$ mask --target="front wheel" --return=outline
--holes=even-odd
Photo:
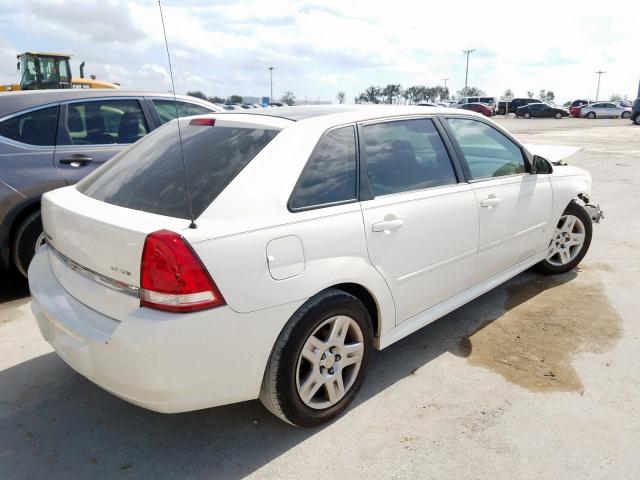
[[[339,290],[329,289],[308,300],[292,317],[284,328],[274,347],[264,375],[260,396],[260,400],[267,409],[283,420],[296,426],[309,427],[316,426],[334,419],[349,406],[363,383],[373,343],[372,323],[366,308],[356,297]]]
[[[568,272],[577,266],[586,254],[589,248],[592,237],[592,221],[585,209],[575,202],[571,202],[561,216],[550,243],[546,258],[533,267],[540,273],[547,274],[555,274]]]
[[[596,117],[596,116],[595,112],[590,112],[585,116],[590,119],[595,119]]]
[[[527,119],[531,118],[531,114],[529,112],[525,112],[523,115],[524,118]]]
[[[624,119],[628,119],[630,116],[631,115],[630,112],[626,111],[624,111],[623,113],[622,111],[621,117]]]
[[[556,112],[554,116],[556,119],[560,119],[562,118],[562,114],[560,112]]]
[[[634,123],[637,125],[640,125],[640,113],[638,113],[634,119]]]

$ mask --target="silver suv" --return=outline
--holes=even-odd
[[[177,115],[172,94],[115,90],[59,90],[16,92],[0,94],[0,271],[7,270],[14,266],[24,276],[42,231],[40,215],[40,197],[47,191],[75,183],[129,145]],[[223,110],[208,102],[190,96],[177,96],[178,114],[184,116],[219,112]]]

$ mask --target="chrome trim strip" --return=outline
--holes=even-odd
[[[540,229],[544,229],[548,222],[543,222],[516,233],[484,245],[480,246],[478,251],[479,253],[502,244],[513,240],[524,235],[528,234]]]
[[[135,297],[140,299],[140,290],[139,288],[111,278],[90,269],[79,264],[63,254],[52,245],[47,234],[45,240],[48,247],[55,256],[70,269],[80,274],[88,279],[98,283],[106,287]]]

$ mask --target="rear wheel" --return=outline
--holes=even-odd
[[[296,426],[311,427],[330,421],[342,413],[352,401],[363,383],[373,343],[372,323],[366,308],[356,297],[339,290],[329,289],[306,302],[290,319],[276,342],[264,375],[260,398],[265,407],[281,419]]]
[[[530,112],[525,112],[523,115],[524,118],[527,119],[531,118],[531,116]]]
[[[640,125],[640,113],[638,113],[634,119],[634,123],[637,125]]]
[[[534,268],[540,273],[547,274],[565,273],[576,267],[587,253],[592,239],[592,222],[587,212],[577,203],[571,202],[564,211],[559,221],[549,246],[546,259],[538,263]]]
[[[39,247],[43,240],[42,234],[43,230],[40,212],[38,211],[32,213],[24,219],[18,227],[14,236],[12,247],[12,252],[13,260],[17,270],[26,278],[28,267],[34,255],[37,248]]]
[[[590,119],[595,119],[596,117],[596,113],[594,112],[590,112],[585,116]]]

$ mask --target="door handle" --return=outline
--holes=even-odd
[[[81,154],[74,154],[69,157],[65,158],[59,160],[59,163],[63,164],[67,164],[72,166],[77,167],[91,163],[93,161],[91,157]]]
[[[395,219],[382,221],[372,224],[372,230],[375,232],[383,232],[388,233],[399,228],[403,225],[404,221],[402,218],[397,218]]]
[[[496,206],[501,202],[501,199],[494,194],[490,194],[487,198],[483,199],[480,203],[481,207],[491,209]]]

